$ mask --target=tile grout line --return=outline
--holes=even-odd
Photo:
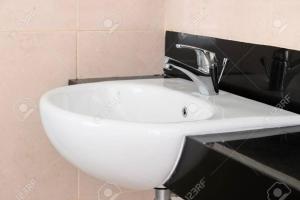
[[[78,71],[78,37],[79,39],[78,34],[79,36],[78,31],[76,31],[76,39],[75,44],[76,42],[75,47],[76,48],[75,52],[76,50],[75,55],[76,53],[75,58],[75,74],[77,80],[79,76]]]
[[[80,171],[77,167],[77,199],[80,200]]]
[[[81,0],[76,0],[76,53],[75,60],[76,58],[75,63],[76,61],[75,65],[76,69],[75,67],[76,78],[77,80],[79,76],[78,71],[78,47],[79,31],[79,1]]]
[[[99,32],[110,33],[110,31],[109,30],[99,29],[80,29],[75,28],[73,29],[32,29],[28,30],[24,29],[16,30],[18,29],[4,30],[0,30],[0,33],[7,33],[14,32],[27,33],[44,32],[81,32]],[[119,29],[115,32],[161,32],[161,30],[159,29],[155,30],[151,30],[145,29],[146,30],[138,29]]]
[[[75,52],[76,50],[75,54],[76,52],[75,59],[75,74],[77,80],[79,76],[78,71],[78,46],[79,30],[79,1],[81,0],[76,0],[76,35],[75,48],[76,48]],[[77,200],[80,200],[80,171],[78,167],[77,170]]]

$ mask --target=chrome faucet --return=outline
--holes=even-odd
[[[220,75],[219,76],[217,71],[218,63],[217,58],[215,53],[204,49],[192,46],[180,44],[176,44],[176,48],[182,48],[194,50],[196,54],[197,58],[197,68],[193,67],[170,57],[166,57],[165,62],[165,69],[170,70],[174,68],[180,71],[189,77],[196,85],[200,93],[208,96],[215,95],[219,93],[219,89],[218,85],[221,80],[224,70],[227,64],[228,59],[226,58],[223,59],[222,68]]]

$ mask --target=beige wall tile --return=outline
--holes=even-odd
[[[300,1],[294,0],[283,1],[277,0],[273,0],[272,8],[271,29],[271,42],[272,44],[284,47],[296,49],[300,50],[300,34],[299,19]]]
[[[42,128],[39,117],[38,108],[38,100],[41,94],[52,88],[65,85],[68,79],[75,77],[76,69],[76,34],[73,32],[29,32],[25,33],[21,32],[2,32],[0,35],[0,73],[2,76],[0,87],[1,94],[0,113],[1,129],[0,136],[3,140],[0,146],[0,184],[1,190],[0,195],[0,199],[16,199],[16,195],[28,196],[28,199],[52,199],[53,195],[62,200],[71,199],[77,195],[77,185],[76,183],[77,173],[76,169],[63,160],[50,144]],[[31,185],[33,179],[33,189],[29,193],[25,188],[27,184]],[[55,191],[58,193],[50,196]]]
[[[78,186],[79,192],[79,200],[98,200],[98,192],[105,183],[105,182],[92,177],[88,175],[83,172],[79,171],[79,188]]]
[[[295,0],[282,1],[278,0],[268,0],[264,1],[256,0],[251,1],[229,0],[166,0],[166,29],[169,30],[216,37],[233,40],[255,43],[280,46],[297,49],[300,49],[299,36],[300,29],[297,24],[297,20],[299,17],[300,2]]]
[[[38,99],[42,93],[50,89],[67,83],[68,78],[75,77],[76,69],[76,36],[75,32],[26,32],[2,32],[0,35],[0,73],[3,80],[0,85],[1,94],[6,97],[1,102],[2,104],[0,118],[3,117],[8,121],[17,121],[16,114],[17,113],[11,112],[14,104],[22,104],[22,102],[30,104],[37,104]]]
[[[119,30],[162,30],[163,24],[164,1],[160,0],[79,0],[79,26],[81,30],[108,30],[117,28]]]
[[[28,200],[51,200],[78,200],[77,183],[77,170],[73,166],[69,164],[62,158],[56,162],[49,166],[50,168],[47,170],[36,179],[36,188],[33,189],[30,195],[28,195]]]
[[[21,0],[23,1],[15,0],[0,0],[0,30],[54,30],[59,29],[68,30],[72,29],[73,31],[76,27],[76,0]]]
[[[85,31],[79,33],[78,44],[78,78],[97,77],[119,76],[136,75],[146,75],[158,73],[162,73],[164,48],[164,35],[162,31],[133,32],[129,31],[101,32],[93,32]]]
[[[112,200],[110,199],[119,200],[153,200],[154,198],[154,193],[152,190],[144,191],[137,191],[129,190],[112,184],[106,183],[108,182],[98,180],[88,175],[83,172],[80,172],[79,181],[79,200]],[[111,194],[107,196],[106,197],[107,194]]]

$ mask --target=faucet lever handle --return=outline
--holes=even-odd
[[[224,58],[222,64],[222,69],[218,79],[218,82],[219,84],[222,78],[223,74],[228,62],[228,58]]]
[[[193,46],[181,44],[176,44],[176,48],[180,48],[191,49],[196,51],[200,51],[206,54],[212,53],[215,54],[213,52],[209,51],[208,50]]]
[[[201,68],[203,72],[204,70],[206,74],[209,74],[210,68],[215,67],[217,62],[217,59],[215,53],[208,50],[193,46],[181,44],[176,44],[176,48],[190,49],[195,51],[195,52],[197,56],[197,62],[198,68]]]

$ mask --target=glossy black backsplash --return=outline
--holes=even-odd
[[[178,49],[174,46],[178,43],[200,47],[215,52],[220,62],[224,57],[228,58],[229,62],[225,70],[220,86],[221,89],[230,92],[252,99],[295,112],[300,114],[300,51],[293,50],[277,47],[253,44],[215,38],[172,32],[167,31],[166,36],[165,52],[166,56],[185,62],[196,67],[196,56],[194,52],[190,50]],[[166,75],[171,77],[176,76],[187,78],[178,71],[165,71]]]

